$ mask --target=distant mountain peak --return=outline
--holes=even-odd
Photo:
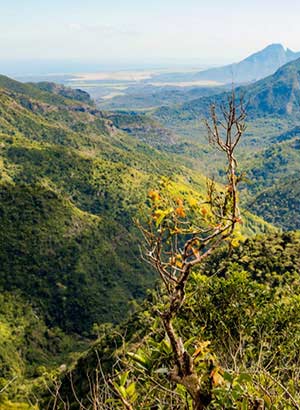
[[[300,57],[300,52],[295,52],[290,49],[286,49],[281,43],[274,43],[268,45],[261,50],[252,54],[240,62],[221,67],[216,68],[203,71],[196,74],[197,80],[212,80],[224,83],[247,83],[257,81],[274,73],[283,65]]]
[[[269,49],[274,49],[272,50],[278,49],[285,50],[284,46],[280,43],[274,43],[267,45],[262,51]]]

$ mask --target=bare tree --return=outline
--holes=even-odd
[[[185,387],[192,399],[194,410],[200,410],[205,409],[212,399],[211,392],[204,389],[201,380],[201,374],[197,371],[194,361],[194,356],[185,349],[183,341],[175,329],[174,323],[185,300],[186,288],[189,278],[194,267],[202,263],[224,240],[228,240],[233,234],[236,224],[241,221],[238,205],[237,186],[240,178],[236,175],[237,162],[235,155],[235,150],[245,130],[245,111],[242,100],[238,103],[233,92],[226,105],[220,109],[220,115],[215,106],[211,106],[211,119],[206,124],[210,143],[225,154],[227,162],[227,184],[224,189],[219,189],[216,183],[210,180],[207,184],[207,198],[202,202],[198,200],[189,203],[183,198],[174,198],[162,190],[151,191],[149,195],[151,202],[151,213],[147,223],[138,223],[145,239],[144,258],[158,271],[168,295],[168,302],[158,314],[170,342],[173,354],[174,367],[169,371],[170,380]]]

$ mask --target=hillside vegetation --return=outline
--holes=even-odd
[[[109,373],[124,336],[130,351],[135,351],[137,340],[149,341],[149,326],[153,326],[151,308],[146,302],[145,312],[136,312],[137,305],[157,283],[157,274],[139,257],[141,236],[133,222],[133,217],[141,215],[148,209],[147,192],[167,180],[175,196],[205,200],[206,194],[206,177],[188,166],[195,166],[207,152],[197,152],[204,147],[185,140],[146,115],[129,112],[101,112],[85,93],[46,83],[25,85],[0,75],[0,288],[2,293],[0,339],[0,410],[35,409],[36,397],[50,402],[45,382],[52,388],[53,380],[63,381],[62,394],[74,401],[67,376],[68,370],[73,369],[75,387],[84,400],[89,384],[86,374],[96,367],[95,347],[89,348],[92,336],[101,338],[95,345],[103,359],[103,370]],[[290,269],[291,260],[297,261],[298,243],[298,235],[271,237],[263,249],[264,239],[250,240],[255,249],[242,245],[231,258],[236,263],[228,268],[228,275],[234,277],[229,285],[225,281],[224,264],[228,255],[215,256],[191,285],[191,307],[196,317],[185,311],[182,319],[196,328],[207,326],[205,337],[211,338],[214,326],[217,330],[214,348],[224,337],[220,323],[210,322],[209,310],[218,309],[225,312],[233,293],[224,291],[227,285],[244,287],[245,311],[252,290],[260,303],[252,302],[258,313],[265,302],[267,311],[282,303],[282,295],[291,298],[288,287],[294,291],[297,287],[294,270]],[[297,135],[280,142],[283,152],[278,157],[277,175],[272,179],[267,166],[261,168],[261,158],[244,158],[250,169],[252,160],[257,162],[252,174],[266,180],[261,188],[271,190],[286,157],[290,167],[297,165]],[[261,264],[267,248],[272,255],[275,248],[281,256],[274,263],[277,281],[253,275],[251,263],[240,266],[242,262],[258,253]],[[244,235],[274,232],[274,228],[257,216],[244,212],[244,222],[241,229]],[[285,361],[287,351],[283,347],[294,321],[289,326],[280,315],[277,323],[285,329],[281,340],[274,338],[274,345]],[[259,326],[251,315],[249,351],[257,351],[256,333]],[[225,314],[226,326],[234,326],[231,321],[240,314],[238,304]],[[223,365],[230,360],[220,345],[216,350]],[[201,304],[206,312],[197,312],[197,298],[205,294],[207,298]],[[250,189],[244,203],[260,216],[260,211],[250,204]],[[280,226],[279,217],[274,214],[269,220]],[[262,192],[253,187],[252,193],[259,199]],[[266,216],[269,211],[261,200],[261,208]],[[280,258],[285,258],[287,262],[278,267]],[[216,283],[207,278],[215,273]],[[153,292],[151,298],[155,305],[157,296]],[[162,342],[159,330],[156,342]],[[291,300],[291,310],[297,306]],[[294,382],[290,372],[286,377]],[[279,153],[275,149],[272,158]]]
[[[163,176],[172,177],[178,190],[204,190],[206,182],[205,178],[174,163],[164,155],[139,140],[119,130],[121,119],[102,113],[92,105],[83,104],[76,99],[68,100],[59,94],[40,90],[32,85],[23,84],[1,77],[2,87],[0,106],[1,116],[1,212],[2,236],[1,263],[2,287],[7,290],[17,288],[39,301],[50,322],[76,332],[88,331],[94,322],[121,319],[130,300],[142,295],[146,288],[150,286],[152,277],[148,267],[142,264],[139,255],[136,232],[132,220],[150,187]]]

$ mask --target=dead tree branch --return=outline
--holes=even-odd
[[[152,205],[152,212],[146,225],[137,222],[145,239],[144,259],[148,261],[158,272],[169,296],[169,302],[165,309],[160,315],[166,334],[171,344],[175,366],[170,372],[170,380],[184,386],[192,398],[194,410],[205,409],[211,400],[211,394],[202,391],[201,378],[195,369],[193,358],[186,350],[181,339],[174,328],[173,321],[177,316],[185,300],[186,287],[193,268],[203,262],[221,243],[232,235],[235,227],[241,220],[238,204],[237,186],[239,181],[236,173],[237,165],[235,150],[246,128],[245,123],[246,114],[242,99],[237,106],[234,91],[225,106],[221,106],[221,121],[215,106],[211,106],[211,120],[205,122],[210,143],[219,150],[225,153],[227,162],[227,184],[224,191],[217,188],[214,181],[209,181],[207,187],[207,199],[202,204],[197,201],[197,206],[187,206],[182,198],[175,199],[161,191],[151,191],[149,195]]]

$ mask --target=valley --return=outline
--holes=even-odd
[[[192,408],[194,402],[183,386],[170,378],[168,369],[174,367],[173,347],[163,328],[160,313],[170,302],[160,271],[147,262],[143,246],[157,233],[162,245],[166,235],[180,235],[179,223],[188,224],[188,218],[200,219],[205,228],[225,237],[211,247],[211,255],[192,271],[185,288],[180,314],[172,318],[187,357],[192,358],[212,404],[211,409],[256,409],[257,400],[263,400],[266,409],[293,409],[300,399],[299,357],[300,181],[300,59],[298,54],[279,45],[272,45],[235,65],[203,70],[151,71],[142,70],[108,73],[91,73],[61,78],[48,76],[24,78],[20,81],[1,75],[0,80],[0,341],[0,410],[52,410],[168,409],[171,402],[174,409]],[[245,130],[236,152],[241,215],[226,219],[233,202],[230,181],[226,183],[226,157],[209,143],[209,132],[204,120],[213,121],[211,106],[217,107],[215,126],[223,127],[229,101],[234,102],[236,116],[246,108]],[[174,256],[168,247],[171,256],[165,266],[174,268],[173,282],[182,268],[184,250]],[[210,241],[203,241],[201,234],[189,257],[206,254]],[[222,219],[238,225],[228,238]],[[194,233],[183,228],[185,241],[194,241]],[[150,221],[144,230],[139,228],[148,214]],[[230,80],[234,69],[237,82],[233,85]],[[226,139],[226,125],[220,135]],[[183,240],[179,239],[176,246],[183,247]],[[175,226],[168,225],[174,216]],[[218,204],[217,215],[212,204]],[[150,225],[150,235],[144,235]]]

